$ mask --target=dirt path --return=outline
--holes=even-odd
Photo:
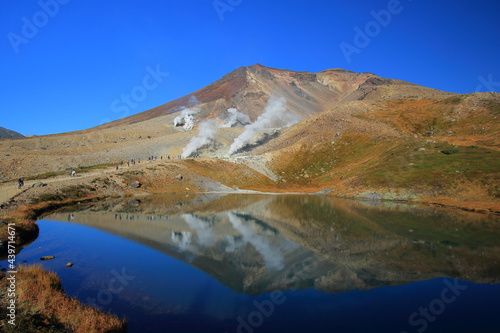
[[[0,203],[5,203],[18,194],[24,191],[24,190],[32,188],[33,184],[41,182],[45,184],[64,184],[71,183],[75,181],[79,182],[86,179],[113,173],[123,171],[123,169],[133,169],[134,165],[130,167],[121,168],[117,171],[115,167],[111,167],[104,169],[99,170],[86,173],[80,173],[73,176],[59,176],[51,178],[25,181],[25,186],[21,189],[18,188],[17,182],[11,182],[0,185]]]
[[[177,164],[178,160],[164,160],[160,159],[157,160],[139,163],[130,166],[124,165],[119,166],[118,170],[114,167],[109,167],[84,173],[79,173],[74,176],[64,175],[43,179],[29,180],[25,181],[25,185],[22,189],[18,189],[17,181],[8,182],[0,185],[0,204],[8,202],[15,196],[24,192],[39,192],[43,190],[32,185],[36,183],[42,183],[56,189],[66,186],[84,183],[95,178],[106,176],[112,176],[128,171],[132,171],[148,169],[156,165],[164,163],[171,164]],[[217,189],[221,190],[227,189],[225,187]]]

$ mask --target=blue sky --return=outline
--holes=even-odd
[[[315,72],[331,68],[342,68],[358,72],[371,72],[384,77],[395,78],[450,92],[500,91],[500,2],[496,0],[470,1],[451,0],[435,1],[424,0],[346,1],[324,0],[152,0],[148,1],[130,0],[99,1],[67,0],[15,1],[0,0],[0,92],[1,126],[26,134],[50,134],[84,129],[152,108],[200,89],[239,67],[260,63],[265,66]]]

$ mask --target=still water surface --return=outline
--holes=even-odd
[[[206,195],[202,196],[163,196],[108,202],[59,211],[39,221],[40,237],[18,255],[18,260],[38,264],[40,256],[53,255],[57,259],[41,262],[43,266],[58,273],[68,294],[86,303],[128,318],[130,332],[480,332],[498,332],[500,325],[500,221],[498,217],[404,204],[361,202],[313,196],[243,195]],[[73,267],[65,268],[67,262],[75,263]]]

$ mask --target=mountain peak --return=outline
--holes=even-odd
[[[303,119],[331,108],[338,103],[358,100],[380,98],[384,95],[400,94],[398,86],[402,87],[405,82],[383,78],[370,73],[357,73],[337,68],[314,73],[306,71],[297,71],[267,67],[259,63],[249,66],[243,66],[236,69],[209,85],[190,94],[147,111],[103,125],[99,128],[107,128],[144,121],[178,112],[184,108],[192,106],[188,103],[191,96],[195,96],[199,102],[200,112],[197,117],[199,121],[212,117],[224,118],[227,108],[235,108],[249,116],[253,122],[263,111],[270,97],[283,97],[287,102],[287,111]],[[420,93],[431,90],[421,86]]]

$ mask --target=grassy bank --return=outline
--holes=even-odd
[[[76,299],[70,298],[63,291],[61,282],[55,273],[46,271],[36,264],[31,266],[20,266],[15,276],[16,302],[16,309],[15,326],[9,323],[9,318],[7,314],[8,299],[6,294],[10,283],[5,275],[0,276],[0,326],[3,332],[60,332],[93,333],[101,332],[112,333],[126,332],[126,322],[110,314],[104,314],[93,308],[81,304]]]

